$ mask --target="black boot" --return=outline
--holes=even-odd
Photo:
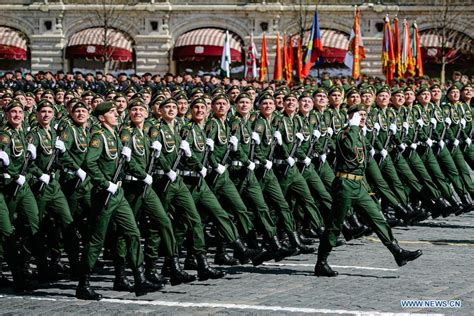
[[[113,285],[113,290],[116,291],[129,292],[133,292],[134,288],[132,284],[127,277],[126,273],[125,266],[124,264],[116,264],[114,268],[115,268],[115,277]]]
[[[317,262],[315,266],[314,271],[315,276],[337,277],[338,273],[339,272],[332,270],[332,269],[327,262],[327,259],[329,255],[329,252],[324,252],[318,251],[318,257]]]
[[[226,249],[226,244],[222,241],[216,248],[216,252],[214,258],[214,264],[219,265],[223,265],[234,266],[239,264],[239,262],[237,259],[233,258],[227,254]]]
[[[217,279],[221,278],[225,276],[225,273],[221,271],[217,270],[213,268],[208,264],[207,259],[205,254],[200,254],[196,256],[198,268],[198,278],[200,281],[204,281],[210,279]]]
[[[305,237],[310,238],[316,239],[320,237],[321,232],[317,232],[311,228],[305,228],[307,229],[303,229],[302,232]]]
[[[234,249],[234,257],[239,260],[240,264],[245,264],[247,263],[261,252],[260,250],[252,249],[246,247],[240,239],[236,239],[232,244],[232,245]],[[224,248],[224,252],[225,254],[225,250]],[[217,257],[217,252],[216,255]]]
[[[273,253],[274,257],[274,260],[277,262],[282,260],[287,257],[292,256],[297,254],[297,250],[293,249],[289,249],[282,246],[277,236],[272,236],[269,241],[270,249]]]
[[[315,240],[311,238],[306,238],[302,233],[298,233],[299,239],[303,245],[313,245],[315,242]]]
[[[296,232],[291,232],[287,233],[290,243],[292,248],[296,249],[300,252],[298,253],[305,254],[314,253],[315,249],[315,248],[304,245],[302,243],[297,232],[295,231]]]
[[[163,288],[165,286],[162,284],[156,284],[149,281],[145,278],[145,268],[142,264],[141,266],[137,268],[134,272],[134,277],[135,285],[134,287],[136,296],[141,296],[146,294],[150,292],[155,292]]]
[[[94,291],[89,282],[90,277],[89,273],[84,275],[79,278],[79,283],[76,289],[76,297],[77,299],[88,300],[94,300],[98,301],[98,300],[102,299],[102,295]]]
[[[190,275],[183,270],[182,269],[179,262],[179,258],[176,256],[174,256],[170,258],[166,258],[163,268],[165,269],[165,265],[169,270],[170,283],[174,286],[177,285],[184,283],[188,283],[193,281],[197,279],[194,275]]]
[[[167,284],[167,280],[157,271],[155,262],[151,261],[146,261],[145,264],[145,278],[149,281],[153,283],[162,285],[163,287]]]
[[[461,200],[463,207],[462,211],[463,213],[467,213],[473,211],[474,209],[474,202],[469,194],[464,194],[466,195],[461,196]]]
[[[342,231],[343,236],[346,241],[349,241],[353,239],[352,233],[353,229],[350,224],[347,220],[346,218],[343,222]]]
[[[184,269],[187,270],[197,270],[197,264],[194,255],[192,254],[188,251],[187,255],[184,262]]]
[[[392,254],[394,257],[398,266],[402,266],[406,264],[408,261],[412,261],[416,259],[423,254],[421,250],[412,251],[408,251],[401,248],[398,244],[396,240],[393,241],[393,242],[387,245],[386,246]]]
[[[55,281],[59,280],[60,279],[66,274],[66,270],[67,270],[64,264],[60,261],[61,257],[61,253],[57,251],[52,251],[50,260],[49,265],[49,270],[48,268],[50,280]]]
[[[402,204],[399,204],[394,207],[394,209],[396,218],[402,220],[402,222],[406,225],[407,225],[411,224],[412,216],[409,212]]]
[[[352,235],[354,239],[357,239],[361,237],[365,234],[368,229],[368,227],[360,222],[356,214],[353,214],[347,218],[352,228]]]
[[[1,262],[0,264],[0,287],[10,287],[14,284],[3,274],[2,266],[1,268]]]

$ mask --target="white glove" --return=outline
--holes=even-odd
[[[321,133],[318,129],[314,129],[312,135],[317,139],[319,139],[321,135]]]
[[[397,127],[393,122],[389,127],[389,132],[390,130],[392,134],[395,135],[397,131]]]
[[[463,129],[466,127],[466,121],[463,117],[460,121],[460,123]]]
[[[59,150],[61,153],[65,153],[66,152],[66,148],[64,143],[63,141],[58,138],[60,137],[58,137],[55,142],[55,148]]]
[[[258,133],[254,132],[252,132],[251,138],[255,143],[256,145],[260,145],[260,137]]]
[[[452,123],[452,122],[450,118],[451,117],[446,117],[445,120],[444,119],[446,125],[448,125],[448,128]]]
[[[326,161],[327,157],[327,155],[325,154],[323,154],[319,156],[319,159],[321,163],[324,163]]]
[[[180,144],[180,149],[184,151],[186,157],[188,157],[188,158],[192,156],[192,154],[189,143],[185,140],[182,140]]]
[[[332,136],[334,133],[333,129],[330,127],[327,128],[327,133],[328,137],[332,137]]]
[[[238,147],[238,140],[236,136],[232,136],[229,138],[229,142],[232,146],[232,151],[237,151]]]
[[[264,167],[268,170],[272,169],[273,163],[270,161],[268,160],[267,159]]]
[[[364,125],[363,129],[362,127],[363,136],[366,136],[367,132],[367,127]]]
[[[355,112],[357,113],[354,113],[352,117],[349,121],[349,125],[352,126],[359,126],[360,124],[361,118],[359,112]]]
[[[39,180],[43,182],[44,184],[48,185],[50,181],[51,177],[50,175],[46,174],[42,174],[39,178]]]
[[[408,122],[404,122],[403,121],[402,126],[404,130],[406,134],[407,133],[409,132],[409,127],[410,129]]]
[[[305,165],[308,166],[310,165],[312,160],[310,159],[312,158],[306,157],[303,162],[304,162]]]
[[[131,149],[129,147],[125,146],[122,149],[121,154],[126,157],[126,161],[129,162],[131,161]]]
[[[432,123],[433,128],[436,128],[437,124],[437,120],[435,118],[431,118],[430,121],[431,125]]]
[[[176,180],[177,176],[176,172],[172,170],[170,170],[170,171],[166,173],[166,176],[172,181],[170,182],[174,182]]]
[[[373,148],[371,148],[369,152],[369,153],[372,158],[375,154],[375,149]]]
[[[465,142],[467,145],[468,146],[470,146],[472,142],[473,141],[469,138],[467,138],[466,137]]]
[[[410,148],[412,148],[414,150],[418,149],[417,148],[417,144],[416,143],[412,143],[410,146]]]
[[[454,139],[456,140],[453,142],[454,147],[457,147],[459,144],[460,143],[458,139]]]
[[[159,158],[159,157],[161,153],[162,148],[162,144],[158,141],[153,141],[151,145],[151,148],[154,149],[155,154],[155,158]]]
[[[249,161],[249,165],[247,167],[248,170],[253,171],[255,170],[255,163],[251,161]]]
[[[286,160],[286,161],[290,166],[291,168],[295,163],[295,159],[291,157],[288,157]]]
[[[443,140],[440,140],[438,143],[438,144],[442,150],[444,148],[445,144]]]
[[[381,155],[384,160],[387,156],[388,154],[388,153],[386,149],[382,149],[380,152]]]
[[[214,150],[214,141],[212,139],[208,138],[206,140],[206,144],[209,148],[209,149],[212,153]]]
[[[304,139],[304,138],[303,134],[298,132],[298,133],[295,134],[295,136],[301,143]]]
[[[207,168],[203,167],[199,172],[201,174],[202,178],[205,178],[207,174]]]
[[[406,148],[406,144],[403,143],[398,146],[400,150],[400,152],[404,152]]]
[[[424,123],[422,119],[421,118],[417,120],[417,122],[419,126],[419,127],[423,127],[424,125]]]
[[[83,182],[87,176],[87,174],[83,169],[79,168],[76,172],[76,174],[81,180],[81,182]]]
[[[276,140],[278,145],[282,145],[282,136],[280,131],[275,131],[274,136],[274,137]]]
[[[23,186],[26,180],[25,176],[23,175],[19,175],[19,177],[17,178],[15,182],[20,186]]]
[[[118,188],[117,184],[114,183],[109,181],[109,185],[107,189],[105,189],[113,195],[115,194]]]
[[[378,133],[380,131],[381,127],[379,123],[377,122],[375,122],[373,126],[373,130],[374,128]]]
[[[37,155],[36,154],[36,149],[35,145],[34,145],[30,143],[31,144],[28,144],[27,150],[30,154],[31,158],[31,160],[35,160]]]
[[[5,152],[1,150],[0,151],[0,159],[3,163],[4,166],[8,166],[10,163],[9,157],[6,152]]]
[[[144,180],[143,178],[143,182],[149,186],[151,186],[153,182],[153,179],[151,175],[147,174],[145,178]]]
[[[217,168],[215,168],[216,172],[220,175],[221,175],[225,172],[226,168],[224,165],[218,164]]]
[[[433,144],[433,141],[431,139],[427,139],[425,143],[431,148]]]

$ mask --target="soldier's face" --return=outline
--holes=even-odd
[[[413,103],[415,99],[415,95],[413,91],[408,91],[406,92],[405,93],[405,102],[409,104],[412,104]]]
[[[267,100],[262,101],[260,105],[260,111],[264,117],[268,117],[272,115],[272,114],[275,110],[275,103],[274,101],[270,99],[265,99]]]
[[[83,102],[89,106],[91,106],[92,101],[93,97],[91,96],[87,96],[83,98],[82,97]]]
[[[27,97],[25,98],[26,100],[26,105],[24,105],[28,108],[32,108],[35,104],[35,99],[32,97]]]
[[[348,97],[347,102],[348,106],[357,105],[361,103],[361,97],[358,93],[354,93]]]
[[[390,99],[390,95],[386,92],[382,92],[377,95],[377,105],[382,108],[384,108],[388,106]]]
[[[448,99],[452,102],[454,103],[455,102],[459,101],[460,97],[460,91],[458,89],[454,89],[450,91],[448,95]]]
[[[322,112],[323,111],[327,108],[328,100],[327,95],[324,93],[317,93],[314,97],[314,104],[316,109]]]
[[[191,111],[192,115],[192,119],[197,123],[200,123],[204,121],[207,116],[207,108],[206,104],[202,103],[198,103],[194,105]]]
[[[26,106],[27,103],[26,100],[25,96],[21,95],[19,95],[14,98],[18,100],[19,100],[22,105],[25,106]]]
[[[290,114],[295,112],[297,110],[298,106],[298,102],[296,98],[294,97],[287,97],[285,101],[284,100],[285,111]]]
[[[366,123],[367,115],[366,111],[359,111],[359,114],[361,118],[360,122],[359,127],[362,128],[364,127]]]
[[[175,119],[175,118],[177,114],[177,108],[176,104],[173,103],[169,103],[160,108],[160,110],[162,117],[164,120],[169,122]]]
[[[89,117],[89,111],[85,108],[77,108],[72,114],[71,116],[75,123],[81,125],[86,123]]]
[[[421,105],[425,106],[426,105],[430,102],[431,98],[431,93],[428,91],[423,91],[418,97],[418,101],[419,101]]]
[[[219,99],[214,102],[213,101],[212,107],[215,114],[218,118],[225,117],[230,108],[229,102],[227,100],[223,99]]]
[[[374,100],[374,98],[373,94],[369,93],[364,93],[361,97],[361,101],[366,107],[371,106]]]
[[[149,104],[151,100],[151,94],[147,93],[144,93],[143,96],[144,103],[147,105],[149,105]]]
[[[461,93],[463,98],[465,99],[469,99],[472,98],[472,89],[471,87],[468,87],[464,88],[464,89],[462,93]]]
[[[276,108],[280,109],[279,110],[283,109],[284,105],[284,95],[283,95],[280,94],[275,97]]]
[[[56,95],[56,101],[59,103],[63,103],[64,99],[64,97],[65,93],[63,92],[58,92]]]
[[[431,96],[432,100],[436,102],[440,100],[442,95],[442,93],[441,89],[437,88],[433,88],[431,91]]]
[[[299,111],[305,114],[309,113],[313,108],[314,104],[312,98],[308,97],[303,97],[299,102]]]
[[[38,123],[39,123],[44,126],[48,125],[52,119],[54,115],[54,111],[53,108],[49,107],[43,107],[37,113],[37,117]]]
[[[241,98],[237,103],[237,113],[238,111],[241,115],[245,116],[251,111],[252,105],[251,100],[248,98]]]
[[[143,123],[148,116],[148,112],[146,108],[141,106],[135,106],[131,108],[129,112],[130,120],[135,124],[139,124]]]
[[[99,120],[103,125],[111,127],[115,127],[118,125],[118,121],[117,119],[119,115],[117,111],[116,107],[114,107],[102,115],[99,115]]]
[[[42,99],[46,99],[47,100],[53,104],[55,103],[54,96],[50,94],[45,94],[47,95],[43,95],[42,98]]]
[[[180,116],[184,116],[188,112],[189,106],[188,101],[184,99],[181,99],[177,101],[178,113]]]
[[[117,110],[120,114],[122,112],[126,109],[127,105],[127,101],[126,98],[122,97],[119,97],[115,102],[117,109]]]
[[[341,105],[343,98],[343,96],[341,92],[334,92],[329,96],[329,100],[330,102],[333,107],[338,107]]]
[[[6,117],[9,124],[14,128],[16,128],[21,125],[22,122],[24,118],[24,113],[23,109],[19,107],[16,107],[11,109],[6,113]]]

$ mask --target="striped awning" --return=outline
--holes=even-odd
[[[446,48],[453,48],[465,52],[474,53],[473,48],[474,50],[472,38],[465,34],[457,31],[451,30],[446,30],[443,38],[443,31],[439,29],[429,29],[431,30],[421,31],[420,34],[420,41],[421,47],[432,48],[441,48],[444,42]]]
[[[7,27],[0,26],[0,59],[15,60],[27,60],[27,39],[25,35],[18,31],[14,29]]]
[[[180,36],[176,41],[173,53],[173,60],[182,60],[199,59],[203,57],[221,56],[225,38],[225,30],[213,28],[201,28],[186,33]],[[241,61],[242,55],[242,46],[240,38],[236,35],[229,32],[230,36],[229,40],[230,44],[231,56],[232,62]]]
[[[94,28],[89,28],[78,32],[71,36],[66,51],[66,58],[81,58],[99,60],[103,59],[105,45],[107,48],[107,56],[113,60],[127,62],[133,60],[133,42],[132,38],[123,32],[111,28],[107,29],[107,36],[105,36],[105,29],[102,27],[98,27]]]
[[[321,29],[321,40],[324,51],[322,56],[324,61],[330,63],[343,63],[348,46],[349,42],[349,36],[339,31],[330,29]],[[303,47],[308,43],[310,34],[310,30],[305,31],[303,38]],[[294,41],[293,45],[295,46],[298,44]]]

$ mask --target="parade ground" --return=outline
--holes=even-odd
[[[249,265],[222,268],[228,273],[225,278],[176,286],[168,286],[161,291],[136,298],[134,293],[112,292],[113,270],[101,269],[92,278],[92,283],[105,298],[100,301],[81,301],[74,298],[76,282],[60,281],[47,288],[42,288],[23,296],[17,296],[4,288],[0,293],[0,315],[65,315],[108,314],[221,315],[288,315],[319,314],[364,315],[421,313],[426,314],[471,315],[474,308],[474,270],[472,266],[474,243],[474,212],[459,217],[451,216],[447,218],[431,219],[409,228],[397,227],[394,232],[402,247],[410,250],[423,249],[423,255],[420,259],[399,268],[388,251],[375,236],[359,239],[337,248],[329,258],[329,262],[334,269],[340,271],[337,278],[320,278],[312,276],[316,255],[301,255],[278,262],[270,262],[258,267]]]

